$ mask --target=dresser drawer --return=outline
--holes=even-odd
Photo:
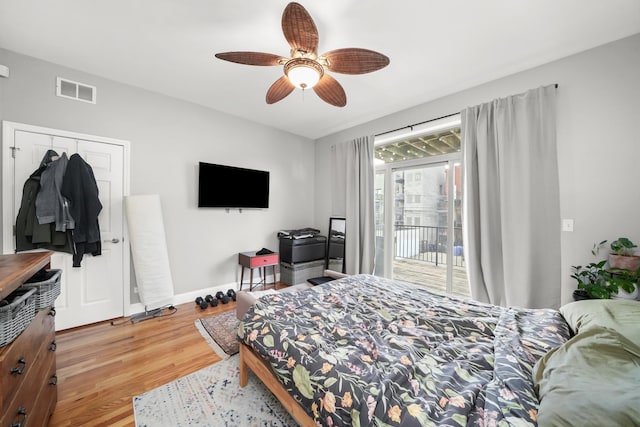
[[[46,374],[42,380],[42,386],[39,394],[35,400],[34,398],[34,411],[31,413],[27,427],[44,427],[48,426],[50,418],[54,411],[57,400],[57,378],[55,373],[56,369],[55,358],[48,354],[48,359],[45,364],[49,367]]]
[[[55,353],[46,347],[38,356],[36,363],[24,376],[24,380],[14,395],[7,395],[11,397],[11,401],[2,412],[4,414],[0,423],[0,426],[9,426],[13,423],[17,423],[27,418],[29,426],[38,426],[43,424],[45,409],[50,405],[51,397],[51,393],[56,393],[55,378],[51,378],[55,373]],[[40,399],[45,407],[41,407]],[[42,399],[40,396],[46,396]],[[53,335],[49,338],[53,339]]]
[[[279,263],[279,258],[278,254],[267,254],[269,255],[264,255],[252,257],[250,261],[250,267],[253,268],[275,265]]]
[[[42,420],[33,425],[40,425],[44,427],[48,425],[50,417],[52,416],[56,406],[57,400],[57,382],[55,360],[54,358],[54,362],[51,366],[50,373],[47,378],[47,383],[42,389],[37,401],[36,406],[38,409],[39,413],[37,418]]]
[[[0,413],[4,413],[10,400],[25,381],[36,364],[39,353],[48,348],[55,336],[53,316],[49,315],[49,310],[44,310],[37,313],[36,317],[12,344],[2,349],[0,353]]]

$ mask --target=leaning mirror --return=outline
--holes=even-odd
[[[344,273],[345,269],[344,259],[345,255],[345,240],[346,222],[345,218],[341,218],[331,217],[329,224],[328,243],[326,263],[326,267],[327,269]]]

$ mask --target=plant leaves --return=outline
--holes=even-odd
[[[334,377],[330,377],[325,380],[324,385],[325,388],[329,388],[330,387],[337,382],[337,379]]]
[[[294,369],[293,374],[293,380],[296,387],[305,398],[311,399],[314,397],[313,390],[311,384],[309,372],[303,365],[297,364]]]
[[[455,370],[456,374],[462,379],[467,382],[471,382],[472,381],[472,377],[468,371],[459,367],[458,366]]]
[[[267,347],[273,347],[274,345],[274,339],[272,335],[265,335],[263,339],[263,344]]]
[[[326,352],[321,350],[320,352],[319,350],[319,356],[323,359],[334,365],[338,363],[336,358],[332,355],[327,353]]]
[[[456,413],[452,415],[452,419],[461,426],[463,426],[463,427],[467,425],[467,417],[464,415]]]

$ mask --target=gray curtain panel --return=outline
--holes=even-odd
[[[374,199],[374,170],[373,166],[374,150],[374,136],[366,136],[333,146],[331,150],[332,163],[332,211],[334,215],[346,217],[345,246],[345,265],[347,274],[374,273],[375,248]]]
[[[504,306],[518,306],[535,308],[560,306],[561,272],[559,186],[556,143],[556,88],[552,85],[468,108],[461,112],[463,137],[462,144],[464,176],[464,249],[472,297],[478,300]]]

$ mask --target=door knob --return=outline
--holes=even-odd
[[[104,240],[104,242],[111,243],[119,243],[120,240],[118,238],[114,238],[110,240]]]

